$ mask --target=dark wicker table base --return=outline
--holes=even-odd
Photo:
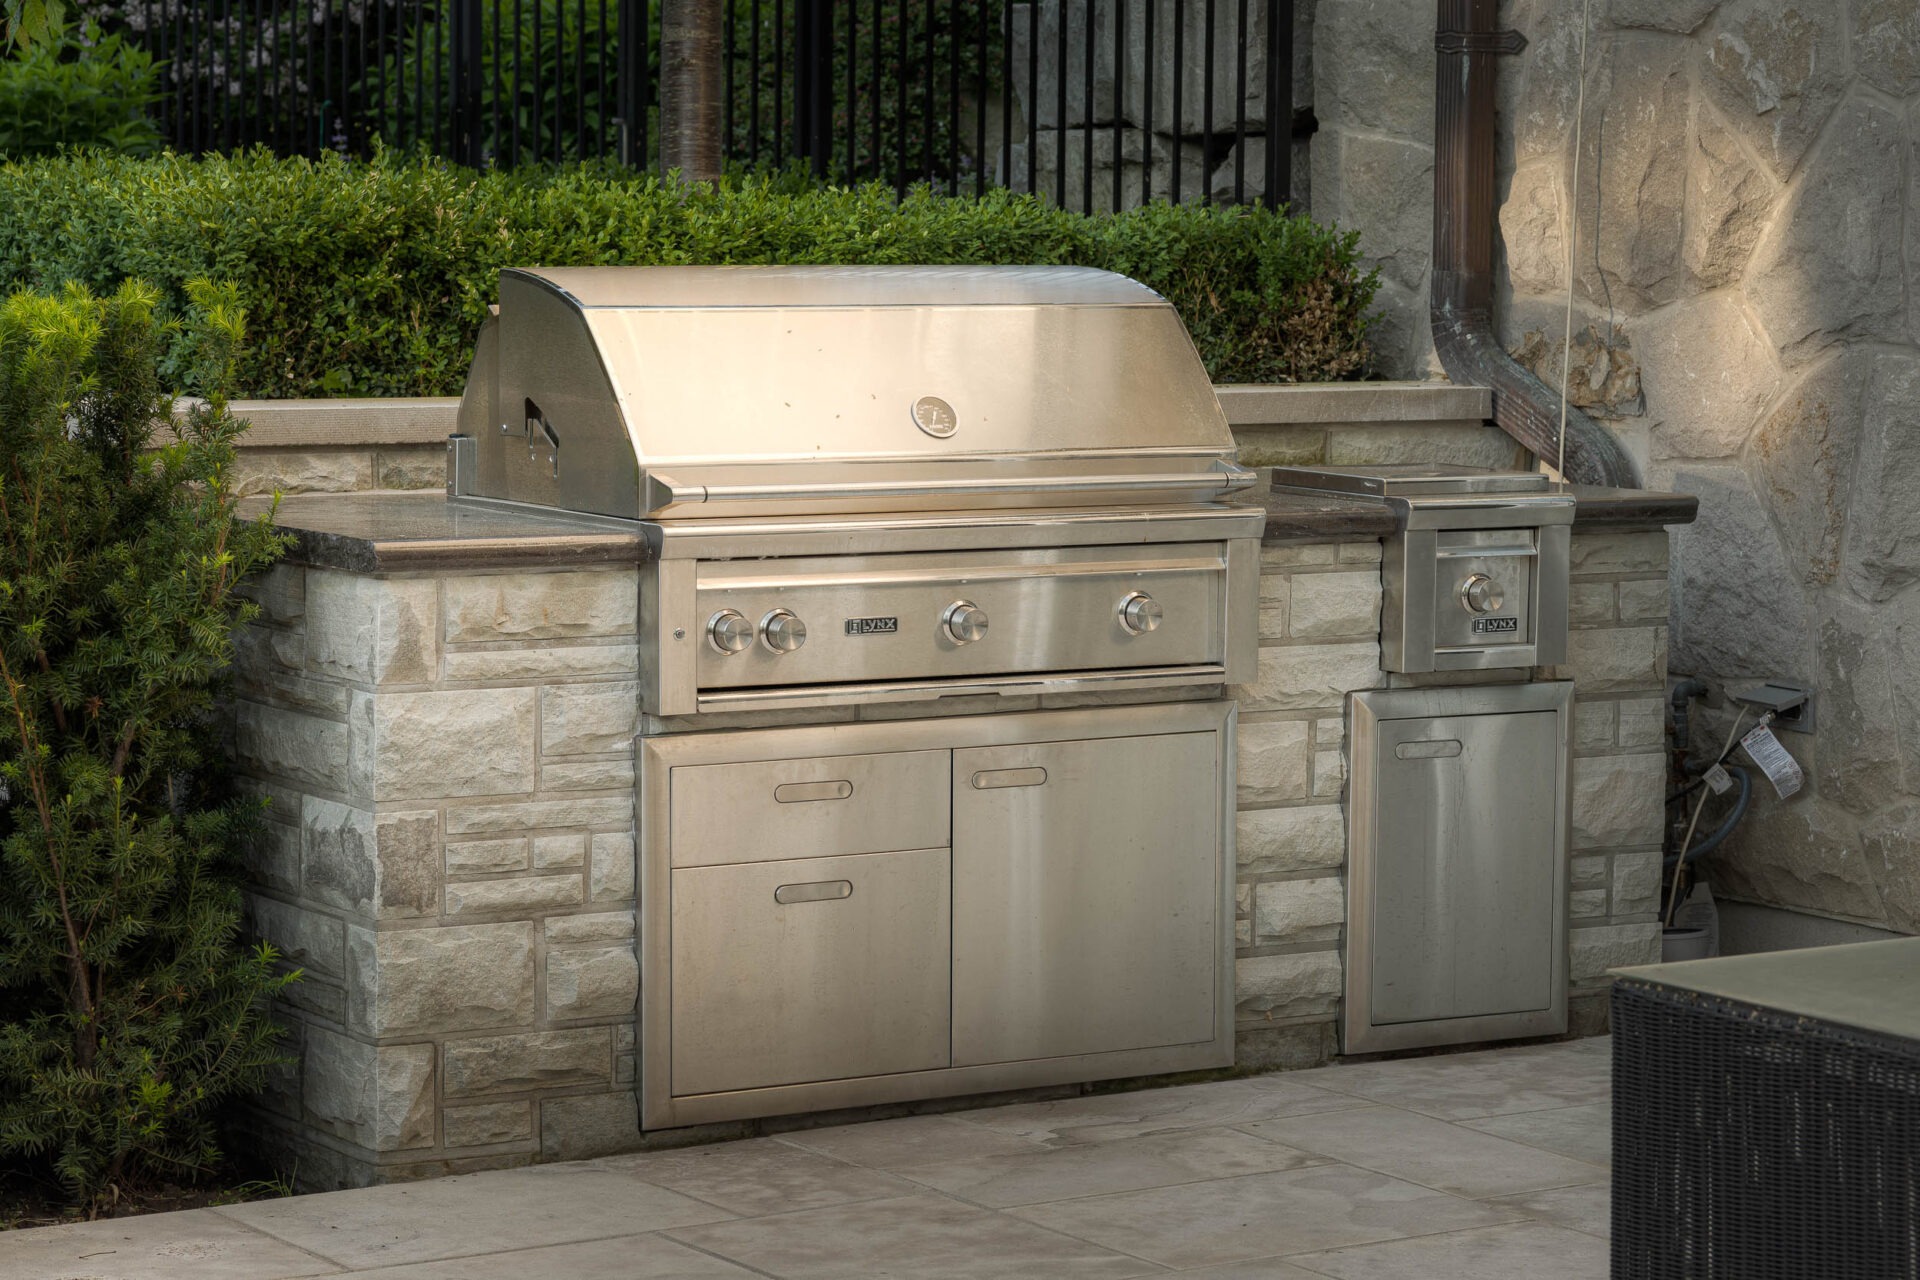
[[[1915,1280],[1920,1277],[1920,1044],[1665,986],[1621,978],[1612,992],[1613,1065],[1612,1277],[1616,1280]]]

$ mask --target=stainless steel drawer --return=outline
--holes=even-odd
[[[676,868],[943,847],[949,843],[949,751],[929,750],[675,767],[671,772],[671,862]]]
[[[947,848],[793,861],[677,869],[672,872],[672,957],[671,1080],[674,1095],[701,1094],[941,1068],[950,1065],[950,858]]]

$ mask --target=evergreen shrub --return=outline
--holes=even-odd
[[[259,802],[236,799],[224,785],[215,702],[230,664],[233,630],[256,610],[235,589],[283,548],[268,519],[238,519],[231,476],[240,424],[217,393],[177,422],[157,367],[164,349],[195,360],[198,381],[211,389],[227,382],[242,318],[234,298],[200,281],[186,281],[182,321],[161,320],[158,290],[132,281],[101,297],[75,284],[52,296],[18,292],[0,302],[0,1166],[54,1177],[89,1208],[140,1176],[190,1177],[217,1163],[215,1104],[258,1086],[279,1058],[264,1003],[290,980],[270,947],[241,942],[239,854],[260,816]]]

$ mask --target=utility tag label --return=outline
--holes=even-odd
[[[1472,620],[1472,631],[1477,634],[1516,634],[1518,629],[1518,617],[1483,617]]]
[[[1703,776],[1705,782],[1715,794],[1726,794],[1734,785],[1731,777],[1721,765],[1715,764],[1706,771]]]
[[[898,633],[898,616],[882,616],[878,617],[850,618],[845,620],[845,634],[849,636],[857,636]]]
[[[1798,763],[1786,750],[1766,725],[1760,725],[1741,738],[1741,744],[1755,764],[1765,773],[1779,797],[1784,798],[1797,792],[1803,783],[1804,775]]]

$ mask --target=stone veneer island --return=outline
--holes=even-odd
[[[635,677],[638,567],[646,547],[630,526],[560,515],[460,508],[435,493],[361,493],[288,498],[278,520],[297,535],[297,549],[256,586],[263,614],[240,638],[234,717],[239,768],[271,805],[271,824],[253,862],[248,918],[307,972],[281,1008],[295,1058],[260,1101],[251,1123],[306,1186],[335,1187],[586,1156],[765,1130],[774,1120],[641,1134],[633,1094],[639,973],[635,945],[634,734],[693,729],[691,721],[640,723]],[[1378,669],[1382,510],[1341,499],[1271,495],[1260,586],[1260,667],[1253,683],[1226,691],[1241,702],[1238,763],[1237,1058],[1243,1070],[1313,1066],[1332,1056],[1342,979],[1344,698],[1350,690],[1488,679],[1497,673],[1401,676]],[[1604,1029],[1606,969],[1659,958],[1658,898],[1665,783],[1666,525],[1691,519],[1692,499],[1635,492],[1582,490],[1573,540],[1569,662],[1537,674],[1576,682],[1570,891],[1572,1018],[1576,1035]],[[1083,696],[941,702],[937,714],[1074,705]],[[909,713],[880,705],[810,713],[816,723]],[[750,716],[706,716],[700,729],[755,723]]]

